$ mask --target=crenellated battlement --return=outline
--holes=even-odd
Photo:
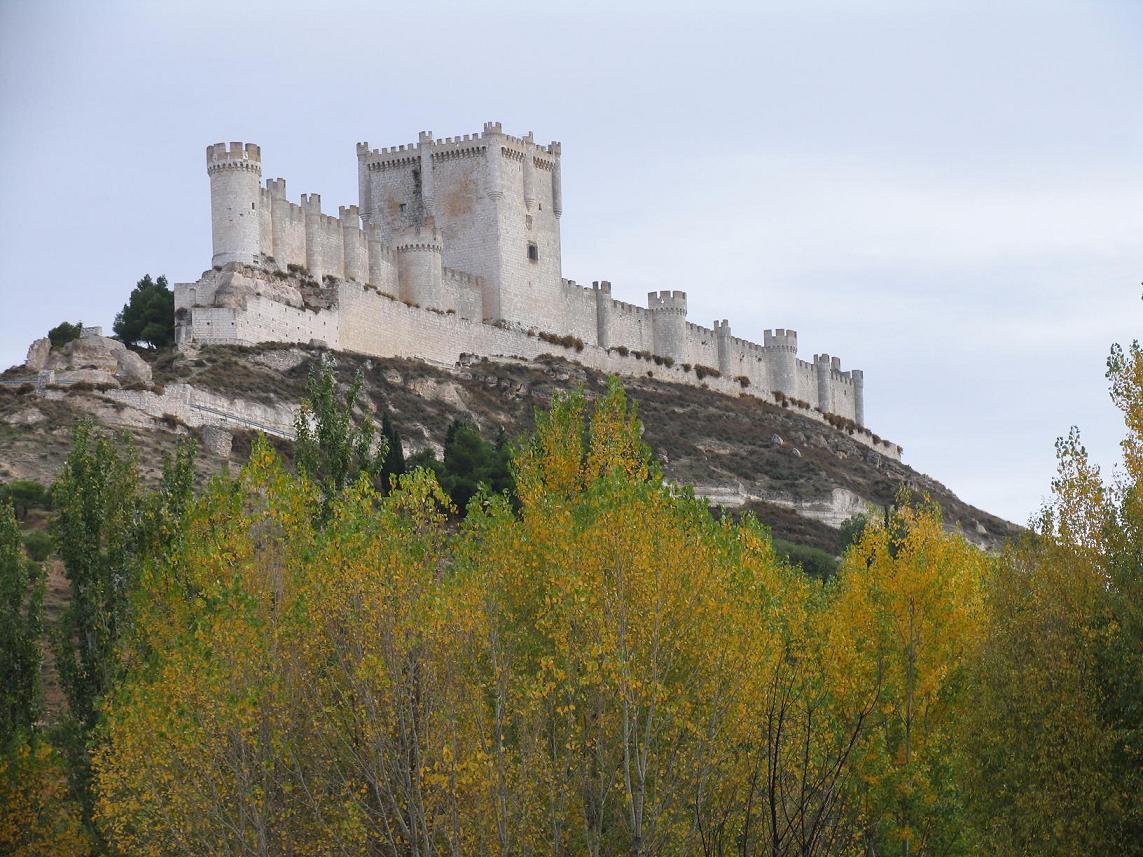
[[[764,330],[763,346],[768,349],[791,351],[797,353],[797,332],[793,330],[780,329],[770,330]]]
[[[410,229],[397,238],[393,245],[397,253],[419,251],[441,253],[443,249],[443,237],[439,230],[432,227],[422,227],[418,226]]]
[[[206,148],[206,153],[208,174],[223,170],[245,170],[261,175],[261,153],[258,144],[238,142],[212,144]]]
[[[504,134],[501,122],[486,122],[482,132],[437,138],[429,131],[421,131],[416,142],[372,149],[367,141],[356,142],[356,154],[369,170],[384,170],[410,164],[419,160],[422,149],[428,147],[431,159],[444,161],[451,158],[483,154],[488,148],[490,141],[500,147],[503,156],[521,160],[530,152],[535,156],[535,164],[539,169],[552,170],[562,151],[560,141],[553,141],[546,146],[535,144],[532,131],[523,137]]]
[[[687,294],[683,291],[660,290],[662,291],[648,293],[648,308],[654,312],[665,312],[685,314],[687,309]]]

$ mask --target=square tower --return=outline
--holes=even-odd
[[[486,123],[482,133],[435,140],[430,132],[422,132],[417,143],[371,150],[366,142],[357,144],[360,210],[366,226],[377,225],[384,241],[396,242],[407,229],[434,224],[443,236],[443,266],[483,278],[483,316],[486,321],[503,321],[555,331],[562,325],[560,236],[559,223],[562,207],[560,180],[560,143],[537,146],[531,133],[521,139],[503,133],[501,123]]]

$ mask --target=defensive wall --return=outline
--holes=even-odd
[[[768,402],[783,401],[809,418],[830,423],[831,417],[819,412],[818,364],[794,360],[795,393],[774,393],[763,383],[755,384],[748,374],[732,375],[705,364],[674,361],[646,350],[615,346],[606,348],[571,337],[557,337],[545,331],[482,323],[448,312],[415,306],[361,284],[342,280],[327,285],[327,306],[319,309],[289,303],[282,291],[289,286],[273,273],[235,263],[220,271],[208,271],[200,282],[175,284],[177,343],[185,349],[197,343],[254,345],[267,341],[322,344],[328,348],[379,357],[417,358],[445,366],[454,366],[466,355],[532,360],[546,353],[561,356],[606,373],[630,377],[649,376],[670,382],[705,387],[727,395],[756,397]],[[832,420],[851,420],[855,438],[883,455],[899,460],[901,449],[834,410]],[[199,294],[211,294],[215,300],[221,291],[227,306],[193,306]],[[830,378],[837,374],[842,389],[853,382],[830,363]],[[766,379],[768,369],[755,369],[755,378]],[[788,342],[793,332],[779,331]],[[754,360],[756,366],[766,367],[765,360]],[[228,281],[241,278],[239,288]]]

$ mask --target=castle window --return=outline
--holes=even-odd
[[[534,262],[538,261],[539,256],[538,253],[538,248],[537,244],[533,242],[529,242],[528,247],[528,259]]]
[[[526,228],[530,230],[533,225],[533,219],[531,215],[526,215]]]
[[[253,201],[251,204],[251,209],[254,210],[255,210],[255,204]]]
[[[399,210],[399,211],[402,215],[406,213],[407,205],[406,203],[400,203]]]

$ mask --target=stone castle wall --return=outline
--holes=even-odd
[[[195,307],[181,320],[178,339],[183,345],[191,342],[252,345],[266,341],[308,343],[317,340],[331,348],[380,357],[412,357],[452,367],[466,354],[530,360],[544,354],[563,356],[599,371],[631,377],[648,375],[676,383],[705,387],[730,395],[751,395],[772,400],[763,369],[741,373],[749,382],[744,386],[737,376],[725,374],[699,376],[694,367],[713,365],[657,362],[649,356],[635,356],[636,350],[651,354],[649,350],[629,349],[626,356],[614,346],[609,350],[585,341],[582,349],[562,347],[528,331],[506,325],[491,325],[450,312],[412,306],[361,284],[345,281],[336,283],[336,299],[329,308],[316,310],[284,303],[275,292],[274,274],[245,268],[241,272],[249,290],[237,307]],[[801,412],[814,419],[827,419],[812,409],[818,405],[815,365],[798,360],[799,399],[807,405]],[[225,289],[215,282],[239,271],[208,272],[206,287],[195,284],[175,284],[176,307],[187,307],[191,292],[216,295]],[[710,360],[715,332],[697,326],[688,339],[696,353]],[[860,431],[854,436],[882,454],[899,459],[900,449],[887,441],[875,442],[868,431]],[[751,355],[748,343],[743,343],[743,366]],[[753,366],[764,367],[764,361],[754,357]],[[629,313],[620,311],[619,318],[625,319]]]

